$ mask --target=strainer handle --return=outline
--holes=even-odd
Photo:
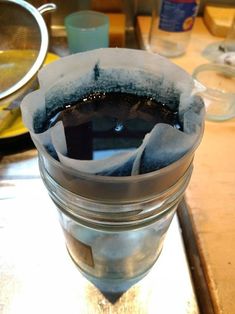
[[[41,6],[38,8],[37,9],[42,16],[44,13],[51,12],[55,11],[57,7],[56,6],[54,3],[47,3],[49,4],[45,4]]]

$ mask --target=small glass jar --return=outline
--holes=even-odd
[[[213,64],[203,64],[195,69],[192,75],[197,82],[199,82],[203,88],[202,87],[202,91],[198,92],[203,99],[205,104],[206,110],[206,119],[213,121],[222,121],[230,119],[235,117],[235,88],[234,90],[235,82],[235,68],[227,65],[219,64],[211,63]]]

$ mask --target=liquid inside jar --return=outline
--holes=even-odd
[[[67,104],[63,110],[56,113],[47,122],[47,128],[53,126],[57,121],[62,120],[65,130],[65,134],[67,145],[67,153],[68,157],[76,159],[84,160],[101,159],[103,150],[107,151],[105,157],[110,156],[118,151],[135,148],[140,146],[146,133],[151,132],[152,128],[158,123],[166,123],[178,129],[182,129],[178,119],[178,112],[171,110],[168,106],[148,97],[125,93],[108,92],[110,93],[98,93],[90,94],[74,104]]]

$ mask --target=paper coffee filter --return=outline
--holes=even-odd
[[[61,163],[76,170],[93,174],[117,176],[134,175],[152,171],[162,168],[179,159],[192,148],[197,141],[203,124],[204,114],[204,106],[202,100],[198,97],[193,95],[194,81],[188,74],[165,58],[144,51],[114,48],[105,48],[73,55],[63,58],[43,68],[38,74],[40,89],[26,96],[21,105],[23,119],[39,151],[43,145],[53,157],[58,158]],[[67,157],[67,149],[63,125],[61,121],[46,131],[43,130],[43,123],[55,113],[69,103],[73,103],[88,94],[96,91],[103,92],[123,92],[151,96],[158,101],[166,104],[173,109],[178,109],[180,122],[183,126],[183,132],[176,129],[169,125],[161,123],[157,124],[150,133],[146,135],[141,146],[133,151],[118,154],[112,157],[94,161],[78,160]]]

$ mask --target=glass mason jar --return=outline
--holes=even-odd
[[[39,153],[39,163],[41,175],[51,197],[58,209],[60,223],[63,229],[69,254],[84,276],[103,292],[114,293],[123,292],[146,275],[156,261],[162,249],[164,239],[175,212],[191,177],[192,169],[193,150],[176,162],[160,170],[146,174],[128,177],[107,177],[91,175],[77,172],[62,165],[54,159],[43,149]]]
[[[69,56],[42,70],[40,74],[40,89],[26,98],[22,108],[24,120],[30,131],[31,136],[38,151],[41,176],[53,201],[57,206],[61,225],[65,235],[68,252],[82,273],[102,291],[108,293],[122,293],[146,274],[154,264],[160,254],[166,233],[177,207],[183,195],[191,176],[194,153],[201,140],[203,132],[203,105],[194,94],[195,83],[189,75],[167,60],[155,54],[129,49],[107,48],[94,50]],[[41,133],[34,128],[47,111],[54,110],[62,103],[75,98],[82,93],[90,90],[113,91],[114,87],[122,90],[120,92],[135,92],[139,95],[147,95],[178,108],[178,113],[184,124],[184,140],[174,140],[168,136],[160,144],[148,143],[151,148],[156,147],[160,160],[164,162],[163,168],[155,167],[155,171],[127,176],[108,176],[89,173],[76,166],[71,166],[70,159],[68,165],[59,159],[60,148],[58,148],[58,159],[54,158],[48,146],[53,137],[50,129]],[[57,131],[54,135],[61,145],[62,136]],[[150,167],[151,159],[145,159],[145,164]],[[183,147],[189,148],[179,155]],[[177,135],[183,135],[176,128]],[[164,129],[164,135],[169,134]],[[173,159],[172,155],[179,156]]]

